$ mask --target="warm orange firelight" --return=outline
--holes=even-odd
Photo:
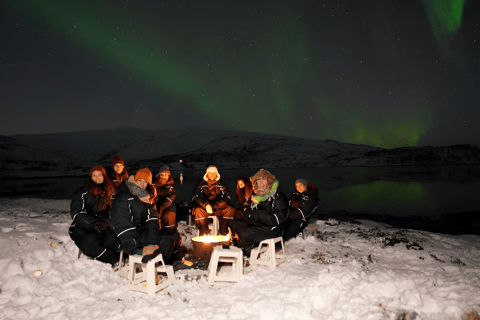
[[[197,237],[195,237],[191,240],[195,241],[207,243],[212,243],[229,241],[230,239],[230,235],[228,234],[227,236],[219,235],[214,236],[210,235],[206,235]]]

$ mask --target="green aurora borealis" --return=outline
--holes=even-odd
[[[382,34],[367,28],[366,33],[354,36],[355,30],[360,29],[368,11],[357,6],[359,13],[344,11],[334,24],[322,15],[321,21],[305,7],[299,8],[287,1],[281,1],[273,5],[267,1],[244,4],[237,2],[184,2],[165,4],[157,2],[113,1],[20,1],[9,2],[11,6],[36,28],[52,33],[68,42],[69,47],[108,68],[110,73],[125,80],[105,84],[116,96],[115,108],[128,115],[134,107],[127,96],[136,95],[130,91],[140,90],[149,94],[145,112],[152,118],[163,109],[170,109],[175,114],[189,113],[200,125],[244,131],[278,134],[365,144],[383,147],[414,146],[435,126],[437,115],[433,88],[439,86],[442,72],[427,63],[423,68],[409,67],[409,62],[418,50],[408,35],[400,39],[389,20],[388,7],[370,28],[383,26],[385,30]],[[420,34],[441,37],[446,33],[454,34],[460,27],[464,1],[451,0],[447,6],[441,1],[425,0],[425,11],[415,15],[432,23],[431,30],[426,29]],[[331,1],[321,1],[311,5],[331,10],[340,7]],[[346,34],[352,34],[350,43],[336,41]],[[169,125],[183,125],[177,119],[168,118]],[[399,73],[407,68],[410,77]],[[151,121],[145,127],[156,129]],[[446,31],[440,31],[438,25],[446,26]],[[375,38],[371,44],[364,37]],[[8,99],[13,104],[21,98]]]

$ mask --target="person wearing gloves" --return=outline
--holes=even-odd
[[[114,265],[118,261],[119,257],[120,243],[112,230],[108,212],[113,200],[115,193],[114,185],[107,175],[105,169],[101,166],[94,166],[90,171],[90,176],[84,183],[84,185],[75,192],[70,207],[70,213],[73,220],[69,230],[69,234],[71,238],[82,252],[87,256],[100,261]]]
[[[288,211],[288,202],[283,192],[278,180],[275,179],[275,176],[266,170],[260,169],[255,175],[250,178],[253,187],[254,195],[251,196],[251,202],[244,212],[242,219],[235,219],[231,224],[232,234],[235,234],[235,239],[236,245],[242,248],[245,255],[249,256],[252,248],[262,241],[266,239],[282,236]]]
[[[162,237],[159,229],[158,218],[158,214],[152,204],[152,195],[145,189],[152,184],[152,173],[148,168],[144,168],[137,171],[135,175],[130,177],[125,183],[118,188],[118,192],[110,209],[110,217],[113,231],[117,236],[121,243],[121,249],[130,255],[138,254],[145,256],[152,257],[157,253],[161,253],[165,261],[171,257],[174,247],[173,240],[169,237]]]
[[[219,219],[219,228],[218,233],[222,235],[228,235],[228,228],[235,214],[236,209],[230,204],[230,193],[228,188],[225,183],[221,180],[217,167],[212,165],[208,167],[204,176],[199,182],[194,190],[192,199],[193,205],[192,213],[195,217],[195,223],[200,232],[200,235],[209,235],[208,220],[208,216],[217,216]]]
[[[312,184],[308,183],[308,180],[302,178],[295,180],[296,191],[291,196],[289,202],[289,208],[288,217],[284,233],[284,239],[287,240],[296,237],[308,224],[310,216],[314,213],[317,208],[317,202],[319,201],[317,188]]]
[[[123,182],[129,178],[129,175],[125,168],[125,164],[122,158],[118,155],[114,155],[110,168],[108,168],[108,175],[112,180],[115,187],[117,187]]]

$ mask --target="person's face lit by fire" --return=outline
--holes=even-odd
[[[117,174],[121,174],[123,172],[124,166],[122,164],[118,163],[114,165],[114,170]]]
[[[259,191],[263,191],[266,190],[268,182],[266,179],[261,179],[257,180],[257,186]]]
[[[306,187],[301,183],[296,183],[296,185],[295,185],[297,190],[299,193],[303,193],[306,189]]]
[[[145,190],[148,184],[148,182],[146,180],[142,179],[137,179],[139,180],[135,180],[135,184],[139,187]]]
[[[245,182],[244,184],[243,180],[238,180],[237,184],[238,188],[242,189],[243,188],[245,187]]]
[[[102,184],[104,181],[104,177],[101,171],[96,170],[92,173],[91,178],[96,184]]]
[[[216,180],[217,176],[217,173],[215,172],[207,172],[207,174],[206,175],[208,179],[212,181]]]
[[[163,184],[167,182],[169,177],[169,174],[166,172],[161,172],[159,175],[160,179],[160,183]]]

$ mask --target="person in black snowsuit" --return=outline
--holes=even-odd
[[[168,260],[171,256],[174,249],[174,242],[171,237],[167,237],[161,236],[158,221],[158,214],[152,204],[152,196],[149,192],[145,190],[152,182],[152,174],[148,168],[142,168],[134,176],[130,176],[128,180],[118,188],[118,192],[110,209],[110,217],[113,231],[117,236],[121,243],[121,249],[130,255],[138,254],[144,256],[151,256],[158,252],[163,255],[164,260]]]
[[[156,190],[156,197],[155,202],[157,210],[159,217],[160,226],[163,231],[167,234],[172,234],[176,233],[177,229],[176,213],[172,209],[172,204],[176,197],[177,191],[174,182],[174,180],[168,167],[165,165],[161,167],[159,174],[158,173],[153,184],[153,185]]]
[[[219,228],[218,233],[222,235],[228,234],[228,228],[235,215],[235,209],[230,203],[230,193],[228,188],[224,182],[220,179],[220,175],[217,168],[214,166],[209,166],[202,180],[200,180],[193,192],[192,198],[193,206],[192,213],[195,217],[195,223],[200,232],[200,235],[209,235],[208,220],[208,216],[217,216],[219,219]]]
[[[239,177],[237,180],[236,192],[236,196],[238,207],[236,208],[235,219],[242,219],[244,211],[250,206],[251,202],[251,197],[253,193],[253,188],[250,179],[243,177]]]
[[[125,164],[123,159],[118,155],[114,155],[110,168],[107,168],[107,173],[109,177],[110,177],[115,187],[117,187],[130,177],[129,176],[129,175],[125,168]]]
[[[108,177],[104,168],[100,166],[94,166],[90,171],[90,176],[85,182],[83,186],[76,191],[71,202],[70,209],[71,216],[73,220],[68,233],[77,246],[85,255],[94,259],[114,265],[119,259],[120,242],[112,230],[108,212],[115,195],[115,188],[112,182]]]
[[[312,184],[308,183],[307,179],[296,179],[295,185],[297,190],[290,196],[288,217],[284,233],[284,239],[287,240],[296,237],[308,224],[311,216],[317,208],[317,202],[319,201],[317,188]]]
[[[288,202],[286,197],[283,192],[278,180],[276,180],[274,175],[264,169],[260,169],[255,175],[250,178],[255,195],[251,196],[251,203],[245,212],[242,219],[236,219],[232,222],[230,227],[235,237],[234,243],[243,249],[245,255],[249,256],[252,248],[257,245],[263,240],[282,236],[288,212]]]

